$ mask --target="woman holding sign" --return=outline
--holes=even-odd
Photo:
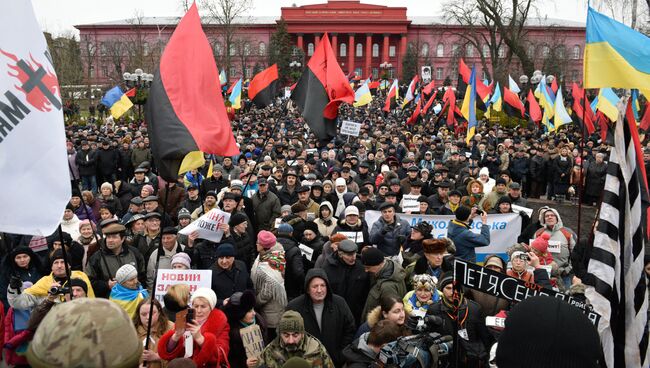
[[[230,349],[228,357],[231,368],[249,367],[250,368],[256,367],[258,362],[258,356],[249,356],[255,353],[256,349],[262,350],[268,341],[266,333],[266,324],[262,317],[255,312],[256,298],[255,293],[251,290],[247,290],[243,292],[237,292],[232,295],[225,304],[223,308],[224,312],[228,318],[230,326]],[[250,337],[251,335],[256,336],[255,342]]]
[[[215,308],[217,303],[217,295],[209,288],[198,288],[192,295],[190,300],[191,306],[183,318],[177,316],[174,329],[169,331],[163,335],[158,344],[158,353],[162,359],[169,360],[182,357],[190,357],[198,367],[218,367],[227,363],[229,348],[229,327],[226,316],[221,310]]]

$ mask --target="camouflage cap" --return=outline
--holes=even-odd
[[[30,365],[35,368],[64,367],[81,367],[124,368],[137,367],[142,353],[143,346],[126,312],[116,304],[105,299],[96,299],[82,298],[57,305],[47,314],[38,328],[27,351],[27,358]]]

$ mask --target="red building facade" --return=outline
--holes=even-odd
[[[346,74],[354,72],[361,77],[387,75],[392,78],[402,76],[404,60],[410,43],[417,52],[417,66],[431,66],[433,80],[441,83],[447,77],[456,79],[458,58],[463,57],[468,65],[477,65],[477,70],[482,71],[481,53],[488,58],[486,69],[491,70],[489,59],[490,50],[487,45],[470,45],[459,36],[466,28],[437,16],[425,16],[407,17],[407,8],[366,4],[356,0],[330,0],[322,4],[281,8],[281,17],[252,17],[238,20],[238,31],[229,50],[225,50],[221,27],[204,19],[204,28],[212,44],[218,66],[222,65],[227,51],[230,55],[229,79],[252,77],[254,70],[267,66],[267,52],[270,39],[280,18],[284,19],[295,46],[304,52],[305,59],[296,61],[304,64],[327,31],[342,69]],[[122,73],[140,68],[151,74],[162,51],[178,21],[178,17],[146,17],[136,20],[123,20],[75,26],[80,32],[82,56],[91,84],[108,85],[120,83]],[[528,53],[535,62],[535,67],[543,71],[549,62],[562,65],[557,69],[565,81],[581,81],[585,27],[583,23],[546,18],[542,19],[530,19],[527,25]],[[523,71],[514,57],[507,70],[516,80]],[[507,50],[503,46],[498,52],[498,57],[505,57]]]

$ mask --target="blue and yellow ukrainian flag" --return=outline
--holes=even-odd
[[[564,102],[562,92],[562,88],[560,87],[557,92],[556,99],[554,105],[555,109],[554,110],[554,118],[553,131],[557,130],[561,125],[568,124],[572,122],[572,120],[564,105]]]
[[[491,110],[497,111],[502,111],[502,95],[501,95],[499,82],[497,82],[495,89],[487,105],[487,111],[484,115],[488,118],[490,118],[490,114]]]
[[[117,86],[107,91],[102,99],[101,103],[109,108],[114,119],[118,119],[127,111],[134,105],[129,98],[125,94],[119,86]]]
[[[620,99],[611,88],[601,88],[599,92],[596,108],[602,112],[609,120],[613,121],[617,121],[619,112],[617,106]]]
[[[650,38],[634,30],[623,24],[600,13],[589,7],[587,16],[586,37],[586,43],[584,55],[584,88],[603,88],[607,87],[622,88],[648,88],[650,84]]]
[[[241,107],[241,101],[242,83],[242,79],[241,77],[235,85],[230,95],[229,100],[231,103],[231,107],[235,109],[240,109]]]
[[[366,80],[357,90],[355,93],[355,101],[353,106],[356,107],[364,106],[368,104],[372,101],[372,96],[369,87],[369,80]]]
[[[462,115],[467,119],[468,123],[466,142],[469,146],[469,143],[475,134],[477,129],[476,108],[476,74],[475,67],[473,67],[471,73],[466,90],[465,96],[462,104],[461,111]]]
[[[148,298],[149,294],[141,285],[138,285],[138,289],[129,289],[118,283],[111,290],[109,300],[115,303],[125,310],[132,319],[137,311],[137,305],[144,299]]]

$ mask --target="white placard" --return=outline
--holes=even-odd
[[[519,213],[523,211],[527,216],[531,217],[533,213],[533,209],[520,206],[513,204],[511,206],[512,211],[518,213]]]
[[[308,246],[304,244],[300,243],[298,246],[301,251],[302,255],[308,260],[311,261],[313,256],[314,250]]]
[[[337,233],[345,236],[350,240],[356,243],[363,243],[364,241],[363,232],[359,231],[360,232],[356,232],[350,231],[352,232],[337,232]]]
[[[187,284],[190,288],[190,293],[201,287],[211,288],[212,278],[212,270],[199,270],[159,269],[157,275],[155,297],[163,304],[163,297],[167,292],[168,288],[173,285],[180,284]]]
[[[428,83],[431,81],[432,77],[432,70],[431,66],[422,66],[421,69],[421,74],[422,82],[424,83]]]
[[[403,212],[417,212],[420,210],[418,198],[420,197],[417,195],[412,195],[408,194],[410,195],[405,195],[402,197],[401,206]]]
[[[191,223],[178,232],[181,234],[188,235],[195,231],[198,231],[198,239],[206,239],[215,242],[220,242],[224,232],[219,227],[221,224],[228,223],[231,215],[217,208],[215,208],[203,215],[195,221]]]
[[[344,120],[343,119],[340,129],[340,133],[342,134],[346,134],[346,135],[358,137],[360,133],[361,125],[361,123],[357,123],[352,121]]]
[[[548,250],[550,253],[554,253],[558,254],[561,253],[561,245],[560,241],[554,240],[549,240],[548,243]]]

